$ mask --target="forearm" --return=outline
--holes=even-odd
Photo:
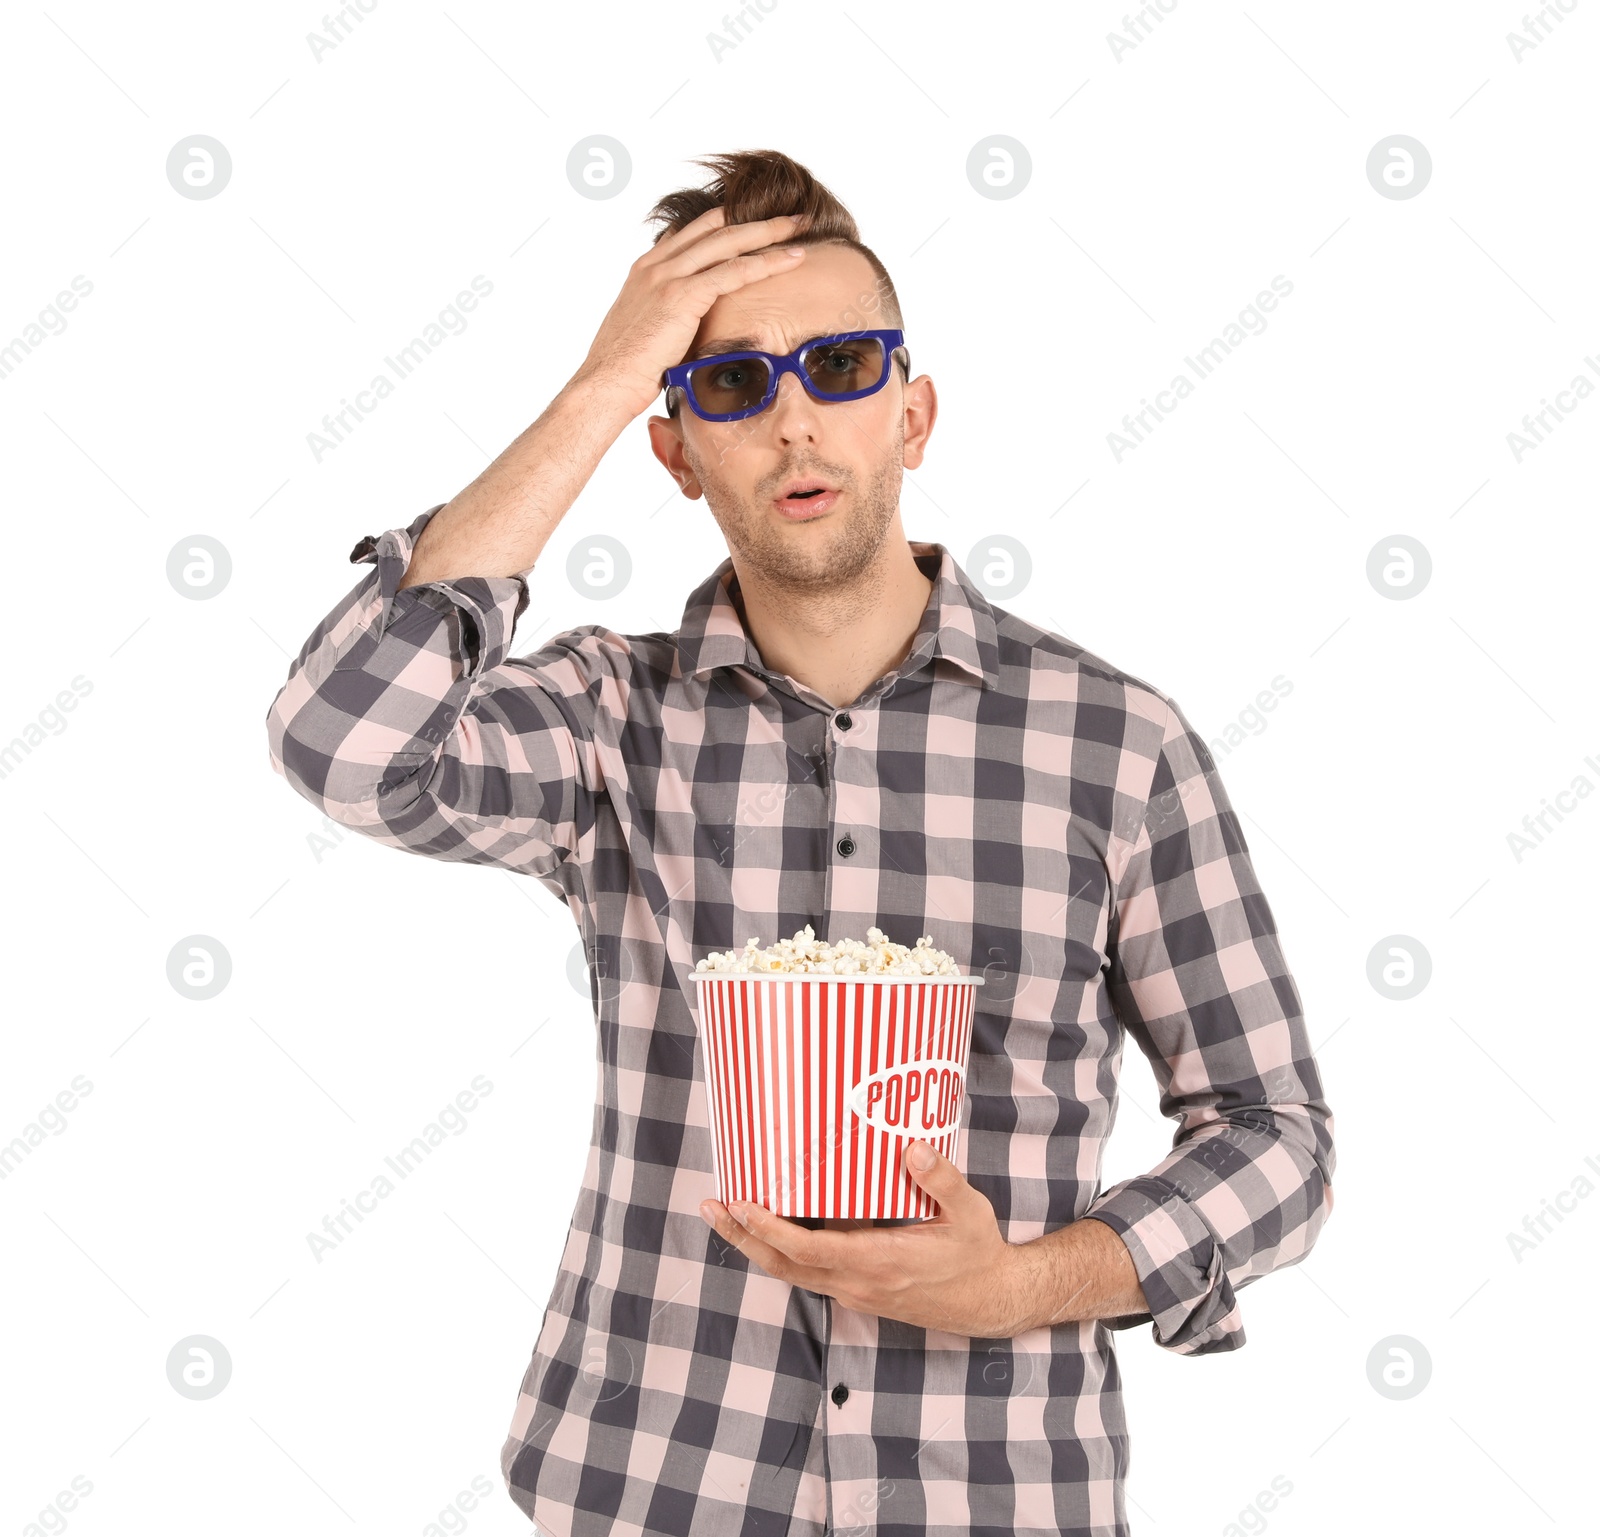
[[[539,416],[479,476],[438,511],[421,535],[399,589],[425,582],[466,576],[499,577],[516,575],[533,568],[553,532],[633,415],[601,381],[575,377]]]
[[[1091,1218],[1077,1221],[1014,1248],[1017,1305],[1022,1323],[1016,1332],[1063,1322],[1149,1315],[1130,1252],[1117,1233],[1105,1224]]]

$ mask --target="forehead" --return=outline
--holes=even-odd
[[[692,357],[749,347],[776,353],[787,353],[812,337],[844,331],[875,328],[885,324],[876,273],[861,253],[844,244],[820,243],[805,247],[806,254],[796,268],[766,277],[718,298],[703,318],[687,356]]]

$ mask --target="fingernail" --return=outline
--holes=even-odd
[[[730,1212],[741,1225],[747,1227],[749,1226],[749,1208],[745,1203],[739,1202],[730,1207]]]
[[[797,245],[790,245],[785,247],[786,253],[797,255],[803,253],[804,247]]]
[[[933,1150],[927,1144],[919,1142],[912,1147],[907,1156],[911,1167],[920,1171],[925,1171],[933,1167],[935,1160]]]

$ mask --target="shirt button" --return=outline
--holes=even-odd
[[[847,731],[851,729],[853,724],[852,718],[848,712],[842,712],[836,718],[836,724],[840,730]]]
[[[839,840],[836,846],[839,853],[846,858],[855,853],[856,845],[853,839],[847,835]]]
[[[843,1406],[849,1395],[849,1390],[846,1384],[840,1382],[832,1388],[831,1396],[833,1403],[837,1406]]]

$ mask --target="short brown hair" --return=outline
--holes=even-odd
[[[751,222],[787,214],[808,216],[805,226],[785,242],[791,244],[842,243],[861,253],[875,273],[874,293],[860,298],[868,313],[840,329],[870,329],[879,323],[901,328],[904,324],[895,286],[879,257],[861,241],[858,226],[846,206],[805,167],[778,150],[746,150],[701,157],[691,162],[713,171],[713,179],[705,186],[682,189],[662,196],[645,217],[645,222],[661,222],[652,243],[680,230],[713,207],[725,207],[728,224]],[[909,352],[903,347],[897,353],[909,382]]]

